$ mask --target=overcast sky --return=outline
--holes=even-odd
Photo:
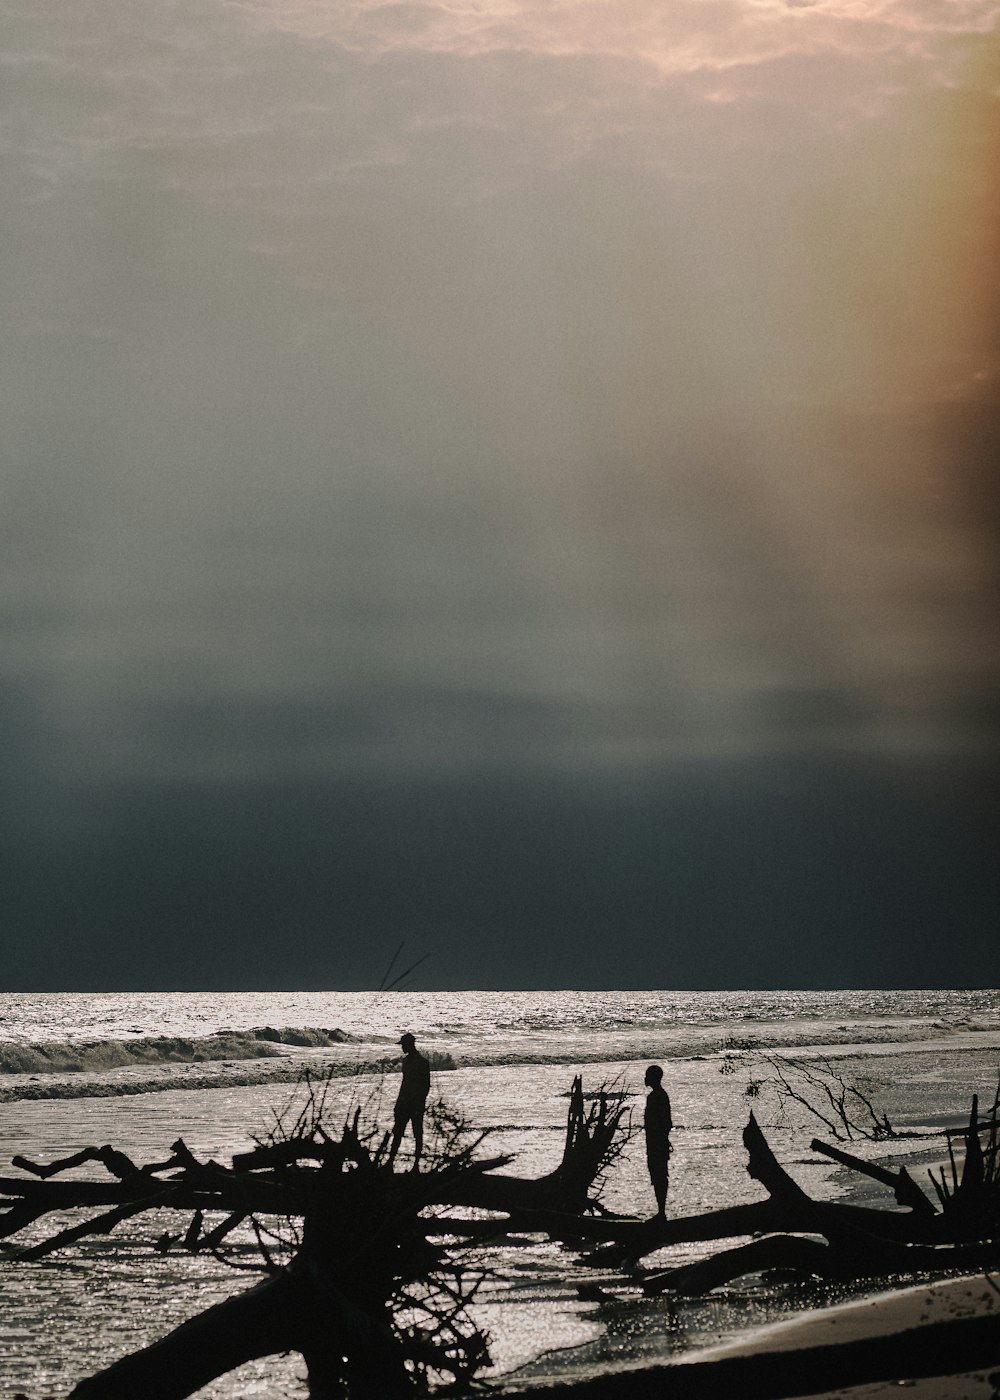
[[[7,0],[0,36],[3,119],[0,590],[0,809],[12,986],[370,986],[401,936],[428,952],[427,985],[996,985],[995,807],[1000,356],[1000,5],[989,0],[510,0],[384,4],[360,0]]]

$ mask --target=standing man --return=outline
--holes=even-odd
[[[672,1124],[670,1100],[662,1086],[663,1070],[659,1065],[651,1065],[645,1072],[644,1082],[649,1090],[644,1109],[644,1125],[647,1165],[657,1204],[656,1218],[666,1218],[666,1200],[669,1182],[669,1157],[671,1153],[670,1135]]]
[[[417,1171],[423,1143],[423,1118],[430,1087],[430,1067],[428,1059],[417,1051],[414,1036],[410,1033],[404,1033],[399,1042],[403,1050],[402,1079],[394,1110],[394,1128],[389,1153],[388,1164],[391,1170],[407,1125],[411,1124],[414,1140],[414,1161],[412,1170]]]

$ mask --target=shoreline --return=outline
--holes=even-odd
[[[987,1275],[965,1275],[881,1292],[757,1327],[739,1339],[691,1351],[672,1361],[574,1379],[553,1377],[536,1384],[497,1385],[495,1393],[504,1400],[662,1400],[663,1395],[683,1394],[686,1400],[737,1394],[744,1400],[791,1400],[795,1397],[855,1396],[860,1400],[888,1400],[902,1385],[914,1391],[915,1400],[986,1400],[997,1392],[991,1376],[1000,1366],[1000,1286]]]
[[[901,1278],[889,1276],[839,1283],[801,1278],[786,1301],[780,1298],[783,1285],[764,1276],[697,1298],[669,1299],[660,1344],[611,1357],[591,1343],[542,1356],[494,1382],[505,1400],[637,1400],[679,1393],[687,1400],[739,1394],[743,1400],[846,1395],[855,1400],[890,1400],[901,1385],[916,1389],[915,1400],[1000,1400],[1000,1277],[983,1273],[952,1276]],[[838,1167],[833,1175],[835,1198],[861,1206],[885,1205],[885,1189],[869,1177]],[[920,1167],[941,1155],[937,1133],[880,1142],[877,1149]],[[603,1291],[614,1282],[602,1278],[595,1292],[623,1312],[630,1306],[627,1296]],[[719,1340],[705,1340],[706,1316],[694,1311],[700,1305],[727,1334]],[[963,1322],[963,1328],[941,1329],[945,1322]],[[908,1055],[926,1050],[907,1045],[902,1052]],[[603,1318],[605,1333],[613,1329],[608,1317]],[[787,1308],[788,1316],[774,1318],[774,1312]],[[772,1316],[751,1317],[753,1309]]]
[[[725,1288],[682,1306],[639,1297],[637,1276],[592,1269],[561,1246],[518,1240],[516,1249],[488,1256],[498,1267],[496,1293],[482,1294],[486,1325],[496,1340],[494,1369],[481,1377],[485,1393],[505,1397],[533,1391],[550,1399],[584,1397],[583,1384],[594,1381],[603,1400],[616,1376],[668,1374],[677,1387],[677,1372],[719,1351],[754,1344],[776,1324],[824,1311],[829,1303],[898,1289],[898,1280],[870,1279],[857,1288],[756,1277],[746,1288]],[[94,1240],[60,1271],[29,1264],[0,1270],[0,1307],[18,1333],[9,1375],[0,1380],[0,1396],[64,1394],[72,1383],[185,1321],[199,1303],[213,1303],[242,1285],[208,1256],[151,1256],[155,1232],[132,1229],[108,1241]],[[243,1150],[273,1115],[284,1111],[302,1061],[354,1058],[357,1044],[218,1065],[228,1083],[183,1083],[212,1072],[205,1064],[163,1069],[162,1091],[29,1099],[4,1105],[0,1135],[5,1154],[56,1159],[88,1142],[111,1141],[138,1160],[160,1160],[165,1146],[180,1134],[196,1154],[212,1156]],[[450,1106],[495,1135],[498,1148],[516,1154],[519,1175],[538,1176],[555,1166],[566,1114],[567,1066],[581,1071],[589,1087],[635,1066],[635,1057],[601,1059],[602,1049],[620,1054],[623,1032],[588,1039],[586,1061],[574,1053],[583,1034],[552,1035],[547,1062],[510,1057],[532,1039],[494,1028],[502,1071],[464,1063],[442,1075],[439,1089]],[[818,1023],[811,1053],[856,1057],[886,1086],[887,1109],[899,1128],[963,1116],[971,1090],[985,1094],[996,1081],[997,1034],[980,1030],[894,1041],[832,1044],[829,1023]],[[671,1209],[684,1216],[743,1202],[757,1193],[746,1173],[739,1131],[748,1107],[740,1076],[718,1074],[719,1053],[672,1060],[679,1137]],[[778,1156],[810,1193],[823,1199],[878,1191],[866,1177],[847,1184],[849,1173],[807,1151],[810,1130],[783,1123]],[[271,1400],[294,1393],[300,1368],[294,1359],[272,1357],[210,1387],[211,1400]],[[606,1204],[616,1211],[642,1214],[649,1188],[640,1148],[626,1151],[607,1182]],[[888,1156],[941,1155],[940,1139],[881,1144]],[[64,1341],[57,1356],[38,1344],[57,1309]],[[250,1068],[281,1073],[281,1082],[240,1084]],[[990,1400],[986,1384],[974,1391],[953,1392],[945,1400]],[[668,1256],[679,1264],[691,1262],[699,1247],[680,1245]],[[442,1033],[436,1044],[458,1051],[463,1036]],[[355,1093],[353,1064],[336,1101]],[[290,1008],[274,1007],[270,1021],[286,1025]],[[151,1028],[137,1014],[128,1022],[148,1034]],[[392,1008],[392,1024],[410,1017]],[[111,1071],[135,1082],[135,1070]],[[472,1011],[460,1007],[463,1030]],[[646,1035],[627,1032],[645,1048]]]

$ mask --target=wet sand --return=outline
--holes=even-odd
[[[742,1345],[773,1320],[845,1300],[844,1286],[757,1278],[678,1305],[642,1297],[638,1271],[597,1272],[570,1249],[536,1238],[485,1250],[482,1262],[496,1274],[477,1311],[494,1339],[494,1367],[482,1380],[507,1389],[599,1382],[592,1395],[610,1397],[615,1375],[645,1367],[691,1378],[691,1365],[710,1348]],[[243,1286],[243,1278],[207,1256],[158,1255],[154,1243],[166,1222],[152,1217],[108,1238],[96,1237],[59,1260],[0,1267],[0,1352],[7,1352],[0,1396],[66,1394],[73,1384]],[[295,1093],[294,1085],[263,1081],[301,1057],[330,1063],[380,1049],[371,1036],[368,1043],[216,1065],[224,1082],[207,1087],[188,1082],[209,1072],[205,1064],[163,1066],[160,1092],[96,1095],[74,1080],[72,1097],[4,1103],[0,1121],[0,1156],[55,1160],[88,1143],[113,1142],[138,1160],[162,1160],[165,1146],[179,1135],[201,1156],[220,1156],[243,1150]],[[557,1165],[563,1139],[569,1074],[579,1069],[589,1087],[622,1075],[636,1090],[642,1059],[566,1059],[581,1047],[625,1049],[622,1037],[634,1036],[633,1052],[652,1050],[649,1026],[591,1034],[557,1031],[493,1032],[475,1041],[464,1022],[449,1039],[439,1026],[436,1045],[455,1053],[460,1067],[440,1076],[439,1092],[471,1122],[491,1130],[496,1148],[514,1153],[519,1175],[539,1176]],[[996,1073],[996,1032],[960,1030],[932,1040],[837,1045],[837,1065],[848,1075],[874,1075],[891,1119],[919,1136],[878,1146],[890,1165],[931,1163],[941,1156],[940,1126],[963,1115],[971,1092],[991,1093]],[[677,1127],[670,1210],[688,1216],[760,1197],[759,1187],[748,1178],[740,1134],[748,1109],[742,1081],[751,1070],[721,1074],[717,1027],[704,1026],[700,1054],[662,1057],[669,1064]],[[813,1126],[785,1122],[775,1127],[772,1145],[795,1179],[816,1199],[884,1198],[885,1191],[807,1150]],[[299,1359],[276,1357],[240,1369],[203,1391],[207,1400],[273,1400],[303,1393]],[[610,1208],[630,1214],[652,1204],[641,1144],[633,1144],[609,1176],[605,1200]],[[276,1004],[273,999],[230,1018],[238,1023],[340,1024],[338,1008]],[[813,1028],[818,1046],[832,1046],[830,1030],[854,1031],[830,1021],[740,1027],[799,1042]],[[343,1081],[343,1094],[393,1093],[393,1080],[358,1075],[357,1063]],[[500,1056],[511,1047],[535,1057],[518,1063],[464,1063],[496,1042]],[[653,1265],[693,1263],[706,1245],[677,1245]],[[666,1028],[658,1050],[690,1049],[691,1028]],[[988,1400],[990,1387],[936,1392],[937,1398]],[[118,1079],[149,1075],[144,1068],[107,1071],[100,1085],[118,1091]],[[215,1023],[194,998],[201,1021],[167,1030],[211,1030]],[[129,1001],[127,1024],[148,1032],[147,1023]],[[49,1343],[53,1318],[59,1318],[59,1347]],[[603,1301],[589,1301],[581,1286],[598,1290]],[[540,1025],[553,1008],[532,1011]],[[579,997],[566,1004],[576,1017]]]
[[[732,1342],[695,1351],[676,1361],[569,1383],[504,1389],[506,1400],[649,1400],[680,1394],[687,1400],[738,1395],[744,1400],[792,1400],[799,1396],[844,1397],[853,1400],[889,1400],[903,1388],[917,1400],[991,1400],[1000,1386],[1000,1283],[980,1274],[909,1287],[815,1311],[760,1328]]]

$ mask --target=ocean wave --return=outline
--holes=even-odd
[[[906,1025],[811,1025],[790,1030],[786,1028],[739,1039],[706,1035],[647,1034],[627,1040],[617,1037],[595,1037],[573,1043],[496,1049],[485,1052],[468,1042],[458,1055],[461,1068],[565,1063],[574,1065],[673,1062],[682,1060],[705,1061],[748,1067],[769,1057],[841,1059],[899,1048],[953,1047],[964,1042],[1000,1038],[997,1025],[976,1027],[930,1026],[925,1023]]]
[[[0,1086],[0,1101],[124,1096],[181,1089],[207,1089],[296,1082],[307,1071],[337,1077],[395,1075],[399,1069],[399,1052],[386,1056],[372,1038],[362,1041],[339,1030],[262,1027],[247,1031],[221,1031],[206,1038],[150,1037],[115,1041],[22,1043],[0,1042],[0,1068],[8,1077]],[[487,1049],[479,1041],[465,1040],[446,1049],[423,1045],[434,1069],[466,1069],[480,1072],[509,1067],[563,1064],[577,1068],[691,1060],[749,1071],[769,1055],[840,1060],[909,1050],[994,1048],[998,1030],[914,1023],[910,1025],[816,1025],[735,1041],[733,1037],[662,1035],[592,1037],[561,1044],[496,1044]],[[327,1047],[340,1050],[333,1057],[322,1053]],[[615,1084],[627,1093],[631,1086]]]
[[[324,1076],[345,1079],[362,1075],[399,1075],[399,1057],[315,1064],[287,1058],[260,1061],[260,1057],[240,1063],[227,1062],[207,1065],[161,1063],[145,1074],[128,1066],[118,1075],[94,1079],[85,1074],[74,1074],[72,1078],[43,1077],[0,1087],[0,1103],[23,1101],[123,1097],[178,1090],[204,1090],[295,1083],[304,1079],[307,1069],[312,1072],[314,1079]],[[454,1059],[447,1053],[431,1051],[427,1055],[433,1071],[449,1071],[457,1068]]]
[[[101,1039],[84,1041],[0,1042],[0,1074],[55,1074],[97,1072],[143,1065],[255,1059],[280,1056],[285,1053],[284,1048],[324,1048],[352,1041],[352,1037],[338,1028],[294,1027],[278,1028],[266,1026],[242,1031],[220,1031],[204,1037],[156,1036],[131,1039]]]

